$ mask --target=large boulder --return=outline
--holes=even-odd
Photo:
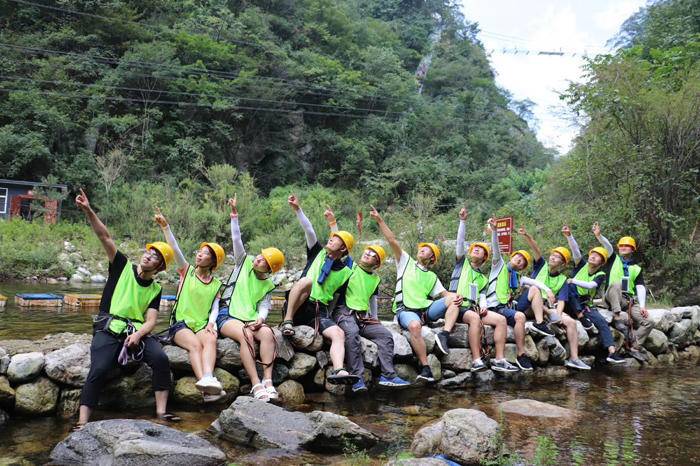
[[[286,362],[288,362],[294,357],[295,353],[294,349],[288,339],[284,337],[282,333],[277,327],[272,328],[275,339],[277,347],[277,358],[284,360]]]
[[[296,405],[304,403],[305,397],[304,387],[299,383],[293,380],[287,380],[276,387],[280,398],[285,404]]]
[[[245,446],[261,449],[270,448],[278,448],[292,450],[297,450],[313,429],[313,424],[304,413],[287,411],[280,407],[246,396],[240,396],[227,409],[221,412],[218,418],[211,426],[226,439]]]
[[[315,332],[314,328],[304,325],[294,327],[295,334],[289,338],[294,349],[306,349],[314,343],[315,336]]]
[[[27,353],[17,354],[12,357],[7,371],[7,375],[10,381],[15,384],[26,382],[37,378],[41,373],[45,364],[44,354],[40,352],[31,352]]]
[[[649,319],[652,323],[654,328],[664,333],[668,332],[676,321],[675,316],[669,310],[663,309],[648,309]]]
[[[549,350],[549,363],[552,364],[559,365],[563,364],[567,358],[567,352],[565,348],[560,341],[560,340],[552,336],[548,336],[543,339],[545,340]]]
[[[341,452],[348,447],[365,448],[373,446],[378,440],[374,435],[343,416],[318,410],[308,414],[287,410],[275,405],[256,400],[250,397],[239,397],[228,409],[224,410],[212,425],[213,429],[218,432],[225,438],[236,443],[260,449],[269,448],[278,448],[286,450],[296,450],[300,448],[322,452]]]
[[[202,394],[195,385],[197,378],[188,376],[187,377],[183,377],[177,380],[173,392],[173,401],[184,404],[195,405],[204,403]]]
[[[454,370],[458,372],[469,370],[471,369],[472,361],[472,356],[469,349],[459,348],[454,348],[446,355],[442,356],[441,362],[443,367]]]
[[[696,330],[691,319],[682,319],[681,321],[674,324],[668,335],[670,341],[678,347],[683,348],[692,342],[694,334]]]
[[[55,410],[57,404],[59,392],[59,388],[47,378],[42,377],[34,382],[21,385],[16,388],[15,393],[15,411],[25,414],[34,414],[43,415],[51,413]]]
[[[230,371],[236,370],[236,369],[241,367],[240,352],[240,347],[237,342],[229,338],[221,338],[217,340],[217,366]]]
[[[533,362],[540,366],[546,366],[548,363],[550,355],[550,349],[547,338],[542,338],[536,343],[537,353],[537,358],[533,359]],[[531,335],[526,335],[529,337]]]
[[[144,420],[116,419],[88,423],[83,429],[70,435],[53,449],[50,456],[51,464],[62,465],[87,464],[143,466],[168,464],[186,466],[223,464],[226,460],[225,454],[209,442],[193,434],[184,433],[172,428]]]
[[[192,369],[188,351],[174,344],[164,346],[163,349],[169,360],[171,369],[176,372],[188,373],[192,373]]]
[[[296,380],[304,376],[313,370],[316,366],[317,360],[314,356],[301,352],[297,352],[290,361],[289,372],[289,377]]]
[[[394,364],[394,368],[398,376],[405,380],[410,382],[414,382],[418,374],[416,370],[412,365],[404,364]]]
[[[413,351],[408,339],[401,333],[395,331],[391,331],[394,345],[394,356],[401,359],[412,357]]]
[[[4,376],[0,376],[0,406],[11,407],[14,405],[15,397],[15,390],[11,387],[8,379]]]
[[[588,342],[589,338],[589,336],[587,332],[579,320],[576,320],[577,333],[578,339],[578,344],[579,348],[581,348]]]
[[[425,342],[426,348],[427,353],[431,353],[435,347],[436,335],[432,328],[425,326],[421,326],[421,334]],[[403,330],[402,335],[410,342],[410,332],[407,330]]]
[[[445,412],[438,422],[422,428],[416,433],[410,450],[418,457],[437,453],[441,453],[462,464],[480,464],[497,459],[500,450],[499,439],[500,435],[498,422],[490,418],[480,411],[471,409],[456,409]]]
[[[349,449],[364,449],[372,447],[378,442],[378,438],[370,432],[351,421],[347,417],[328,412],[320,411],[314,411],[308,414],[308,418],[313,423],[314,427],[308,439],[303,442],[301,446],[308,450],[318,452],[339,452]]]
[[[653,328],[650,333],[644,342],[643,346],[653,354],[657,356],[668,351],[668,339],[666,335],[661,331],[655,328]]]
[[[81,387],[84,383],[88,373],[90,364],[90,345],[83,343],[76,343],[61,349],[46,354],[45,359],[45,371],[48,377],[57,382],[74,387]]]
[[[240,380],[232,374],[225,370],[220,368],[215,368],[213,372],[214,377],[218,379],[221,384],[223,389],[227,394],[225,398],[221,400],[223,401],[230,402],[236,397],[239,391],[240,387]]]
[[[67,419],[71,418],[77,414],[79,410],[81,393],[81,389],[63,389],[60,394],[56,411],[58,416]]]
[[[499,408],[504,412],[530,417],[563,418],[571,418],[576,415],[575,411],[547,403],[540,402],[535,400],[527,399],[516,399],[500,403]]]
[[[469,325],[461,323],[456,323],[452,331],[449,335],[448,340],[448,344],[450,348],[468,348],[468,331]]]
[[[379,359],[378,348],[377,344],[370,340],[363,337],[360,337],[362,355],[363,359],[365,365],[369,367],[377,367],[379,364]]]
[[[4,348],[0,348],[0,375],[5,375],[9,366],[11,360],[11,356],[8,354]]]
[[[101,396],[100,400],[102,404],[118,409],[129,408],[140,408],[151,407],[155,404],[152,386],[152,370],[147,364],[141,364],[133,374],[114,379],[106,384]]]
[[[75,334],[68,332],[60,333],[47,335],[41,339],[37,340],[0,340],[0,346],[11,356],[23,353],[37,352],[48,353],[66,347],[75,343],[85,343],[89,345],[93,336],[86,334]]]
[[[427,360],[428,358],[428,364],[430,368],[434,378],[437,383],[443,378],[442,370],[442,366],[437,356],[433,354],[429,354]]]

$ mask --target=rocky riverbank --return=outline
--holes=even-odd
[[[73,417],[77,411],[80,391],[89,368],[89,347],[92,336],[65,333],[45,336],[42,340],[0,340],[0,421],[7,421],[9,416],[50,416]],[[437,389],[454,389],[491,383],[509,378],[566,378],[570,371],[562,365],[568,354],[568,345],[563,334],[545,338],[530,334],[526,336],[527,352],[538,368],[531,373],[496,374],[489,370],[476,373],[471,373],[471,355],[467,345],[467,325],[458,324],[450,338],[451,351],[447,357],[434,353],[436,332],[441,328],[424,328],[424,336],[430,356],[429,361],[437,380]],[[329,367],[328,345],[311,327],[299,326],[293,338],[286,339],[275,329],[278,351],[273,378],[286,405],[293,406],[304,401],[306,392],[326,391],[342,396],[347,388],[326,383]],[[680,308],[649,310],[654,329],[644,345],[648,366],[669,365],[683,359],[697,360],[700,356],[700,305]],[[139,408],[152,406],[151,369],[143,365],[114,371],[101,399],[103,405],[121,408]],[[217,344],[217,374],[229,396],[221,402],[224,407],[239,395],[249,393],[250,383],[241,366],[238,344],[228,339],[220,339]],[[186,351],[176,346],[168,346],[164,349],[170,358],[173,382],[172,400],[175,405],[196,406],[203,402],[194,385],[195,381]],[[397,373],[410,380],[415,380],[417,364],[405,332],[401,332],[396,322],[382,322],[392,332]],[[378,349],[373,342],[362,338],[363,356],[366,368],[365,377],[369,386],[378,374]],[[585,361],[593,364],[598,346],[598,335],[586,332],[579,324],[579,345]],[[516,356],[512,332],[508,331],[507,358],[512,359]],[[625,367],[640,367],[638,360],[627,358]],[[622,335],[613,329],[617,346],[623,345]],[[493,333],[491,327],[486,326],[486,337],[492,343]],[[608,321],[612,317],[609,312],[602,310]]]

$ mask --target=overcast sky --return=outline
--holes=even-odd
[[[462,0],[464,14],[469,21],[478,22],[481,30],[479,37],[488,52],[493,51],[490,55],[491,63],[497,74],[497,83],[519,100],[529,99],[535,103],[534,111],[538,137],[542,143],[563,153],[568,151],[578,130],[572,126],[566,116],[566,106],[557,95],[566,88],[569,82],[580,80],[584,52],[592,55],[606,51],[606,42],[616,34],[624,21],[641,7],[647,5],[645,0]],[[535,54],[540,51],[560,51],[564,52],[565,56],[542,56]]]

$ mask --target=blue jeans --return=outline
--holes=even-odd
[[[422,314],[426,314],[426,321],[435,321],[445,316],[447,307],[444,297],[434,301],[427,309],[418,310],[408,309],[404,307],[397,308],[397,320],[402,328],[407,329],[411,322],[416,320],[420,322]]]
[[[610,328],[604,317],[598,311],[595,307],[588,307],[586,304],[586,299],[579,296],[575,285],[570,284],[569,289],[568,298],[565,305],[565,312],[575,319],[578,319],[578,313],[583,312],[589,319],[597,329],[600,336],[600,342],[602,347],[607,350],[610,346],[614,346],[614,339]]]

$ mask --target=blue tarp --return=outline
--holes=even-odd
[[[24,293],[22,294],[18,294],[19,297],[26,300],[42,300],[57,299],[62,300],[64,296],[50,293]]]

